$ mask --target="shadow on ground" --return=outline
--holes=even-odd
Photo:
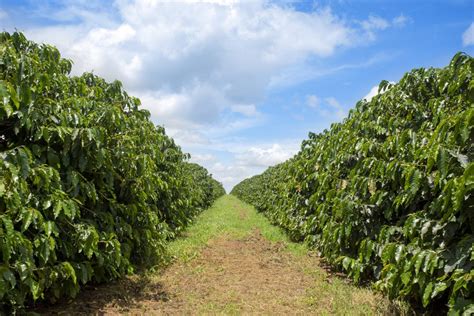
[[[158,302],[166,302],[170,300],[170,295],[164,289],[164,285],[153,280],[148,275],[134,275],[111,283],[85,286],[75,299],[62,300],[53,305],[47,304],[42,304],[31,309],[30,311],[43,315],[92,315],[123,313],[128,313],[133,310],[138,310],[143,308],[143,302],[151,301]]]

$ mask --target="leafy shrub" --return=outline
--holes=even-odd
[[[316,247],[329,262],[345,270],[356,281],[375,279],[375,287],[394,297],[411,299],[427,308],[434,303],[448,303],[453,314],[474,312],[473,300],[474,294],[474,196],[473,132],[474,114],[474,58],[460,53],[452,59],[449,66],[443,69],[416,69],[406,74],[398,83],[393,85],[384,80],[379,87],[379,94],[370,101],[361,100],[342,123],[335,124],[320,134],[309,133],[309,140],[303,141],[300,152],[291,159],[237,185],[231,193],[250,203],[287,231],[296,240],[305,240]]]
[[[152,265],[163,258],[167,239],[187,225],[196,213],[209,205],[224,189],[201,167],[189,168],[188,158],[161,127],[155,127],[149,118],[149,112],[140,108],[139,100],[128,95],[118,81],[108,83],[89,72],[77,77],[69,77],[72,62],[61,58],[57,49],[48,45],[39,45],[27,40],[21,33],[0,33],[0,259],[0,303],[6,313],[38,299],[56,300],[62,296],[74,297],[83,283],[108,281],[132,272],[139,265]],[[203,187],[202,182],[214,184]]]
[[[199,201],[203,201],[202,205],[196,205],[196,208],[208,208],[212,203],[214,201],[221,196],[225,195],[225,191],[221,183],[214,179],[212,177],[205,168],[195,163],[187,163],[186,166],[189,170],[187,172],[193,176],[193,181],[194,189],[199,195],[197,199]]]

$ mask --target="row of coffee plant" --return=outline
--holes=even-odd
[[[474,313],[474,192],[474,58],[461,53],[455,56],[447,67],[442,69],[416,69],[408,73],[396,84],[382,82],[379,87],[379,94],[369,101],[361,99],[345,119],[319,134],[310,133],[308,140],[303,141],[300,152],[291,159],[237,185],[231,193],[254,206],[269,217],[272,222],[282,227],[296,240],[304,240],[317,249],[331,264],[344,270],[357,282],[373,280],[374,286],[394,298],[403,298],[427,309],[446,304],[453,313]]]
[[[105,282],[132,272],[138,267],[155,264],[165,257],[166,241],[185,227],[197,213],[210,205],[225,190],[203,168],[187,162],[188,158],[161,127],[155,127],[151,121],[149,112],[140,108],[140,101],[124,92],[120,82],[109,83],[89,72],[75,78],[69,75],[73,62],[61,57],[57,49],[49,45],[39,45],[27,40],[22,33],[0,33],[0,307],[0,312],[11,312],[40,299],[55,300],[76,295],[81,285],[91,282]]]

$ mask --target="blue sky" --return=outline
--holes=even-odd
[[[373,95],[380,80],[398,81],[406,71],[419,67],[444,67],[457,51],[474,54],[474,1],[384,1],[380,0],[300,1],[271,1],[197,0],[177,1],[129,0],[106,1],[89,0],[21,1],[0,0],[0,28],[7,31],[20,30],[33,40],[57,45],[63,56],[74,60],[73,74],[91,71],[109,80],[119,79],[131,94],[141,98],[143,106],[149,110],[155,123],[165,126],[168,132],[185,151],[191,153],[192,160],[203,165],[229,189],[244,178],[262,172],[266,167],[285,160],[298,151],[301,142],[309,132],[320,132],[334,122],[341,121],[359,99]]]

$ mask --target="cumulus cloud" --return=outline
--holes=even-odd
[[[362,98],[370,102],[374,96],[376,96],[378,94],[378,90],[379,86],[377,85],[373,87],[372,87],[368,93]]]
[[[264,143],[248,145],[241,142],[227,144],[227,149],[235,154],[235,159],[229,163],[225,163],[220,161],[211,162],[203,161],[203,165],[205,166],[221,181],[228,192],[238,183],[244,179],[264,171],[267,167],[275,165],[284,161],[292,157],[299,150],[300,140],[289,140],[285,142],[275,143]]]
[[[337,109],[341,108],[341,106],[337,100],[334,97],[330,97],[325,99],[328,104],[333,108]]]
[[[208,83],[197,83],[184,90],[174,92],[170,91],[155,91],[135,92],[139,95],[143,105],[150,110],[152,117],[158,118],[161,123],[173,128],[189,129],[207,125],[213,124],[219,119],[219,115],[223,109],[231,103],[223,92]]]
[[[317,108],[320,104],[320,99],[315,95],[308,95],[306,99],[306,103],[309,107],[313,108]]]
[[[376,32],[379,31],[384,30],[390,27],[394,27],[401,28],[407,24],[413,21],[410,17],[406,16],[403,13],[390,20],[374,15],[370,15],[367,19],[359,22],[361,26],[365,31],[368,39],[370,40],[374,40],[376,36]]]
[[[379,94],[379,85],[375,85],[377,86],[372,87],[368,93],[362,98],[366,100],[369,102],[373,99],[372,98]],[[389,87],[388,88],[380,92],[380,93],[384,93]],[[390,80],[390,84],[395,84],[395,82],[391,81]]]
[[[261,168],[257,169],[249,168],[245,166],[239,165],[228,164],[224,164],[220,162],[216,162],[206,169],[210,170],[214,177],[220,181],[223,185],[227,192],[230,192],[233,187],[237,184],[244,179],[252,176],[256,174],[261,173],[264,169]]]
[[[474,45],[474,21],[465,31],[462,36],[463,46],[467,46]]]
[[[326,57],[332,55],[338,48],[353,46],[365,41],[365,29],[373,36],[374,32],[388,27],[388,22],[379,17],[370,16],[367,21],[362,21],[362,30],[340,18],[327,8],[320,8],[311,12],[300,12],[289,6],[280,6],[263,1],[240,2],[232,1],[187,1],[183,2],[142,0],[132,1],[121,0],[115,2],[116,18],[108,17],[102,26],[94,16],[94,10],[101,12],[95,5],[75,5],[59,10],[69,21],[77,19],[83,23],[27,29],[27,33],[34,39],[51,41],[59,47],[66,57],[75,60],[74,73],[93,71],[109,80],[120,79],[128,90],[133,90],[151,112],[156,122],[172,127],[179,127],[184,125],[203,126],[214,124],[224,111],[233,111],[248,116],[257,114],[256,105],[262,100],[271,81],[291,65],[304,64],[309,56]],[[60,14],[56,12],[51,15],[60,19]]]
[[[211,141],[208,136],[201,132],[197,130],[169,128],[165,127],[167,135],[171,136],[180,146],[185,146],[187,151],[192,147],[206,147],[211,145]]]
[[[260,115],[255,106],[256,105],[244,105],[236,104],[238,105],[233,105],[231,108],[233,112],[239,113],[249,117],[252,117]]]
[[[263,172],[267,167],[275,165],[284,161],[292,157],[300,149],[301,139],[283,139],[273,142],[263,142],[253,139],[246,139],[239,137],[232,136],[218,139],[207,145],[195,145],[194,150],[195,154],[191,153],[191,161],[201,164],[222,183],[228,192],[232,189],[232,187],[244,179]],[[208,151],[209,147],[213,150]]]
[[[362,27],[366,30],[368,31],[379,30],[383,30],[389,27],[390,23],[387,20],[377,16],[372,15],[371,14],[367,20],[361,22]]]
[[[327,97],[322,99],[315,95],[310,95],[306,97],[306,105],[311,108],[315,110],[320,115],[327,118],[332,118],[336,120],[342,120],[346,116],[347,112],[344,108],[335,97]]]
[[[341,120],[345,117],[347,113],[346,112],[339,102],[333,97],[329,97],[325,99],[326,103],[328,104],[331,109],[329,112],[333,115],[337,117],[337,119]]]
[[[216,157],[214,155],[210,154],[194,154],[192,155],[191,156],[191,162],[193,162],[197,163],[201,165],[206,164],[210,162],[214,162],[216,161]]]
[[[274,165],[284,161],[291,157],[292,152],[287,149],[283,148],[280,144],[273,144],[268,147],[250,147],[244,152],[237,154],[237,161],[239,165],[251,166],[260,167],[266,167]]]
[[[358,46],[375,39],[377,33],[389,27],[406,23],[401,15],[392,21],[376,16],[370,16],[364,21],[350,21],[339,16],[326,7],[318,7],[309,12],[299,11],[290,5],[278,5],[265,0],[245,1],[223,0],[186,1],[144,0],[116,0],[111,8],[96,0],[79,1],[61,0],[58,7],[38,6],[36,10],[31,9],[27,14],[54,21],[46,26],[28,27],[24,30],[28,37],[40,42],[46,42],[56,45],[64,56],[74,61],[73,74],[79,74],[85,71],[92,71],[110,81],[117,79],[122,81],[126,90],[140,98],[144,107],[150,111],[153,121],[164,126],[168,133],[186,150],[208,146],[223,147],[222,138],[237,131],[261,124],[266,118],[258,109],[270,89],[279,89],[274,83],[306,80],[285,74],[293,69],[309,69],[307,60],[328,58],[339,50]],[[235,156],[233,162],[228,164],[199,155],[192,159],[201,162],[229,187],[245,177],[283,160],[296,151],[277,142],[269,145],[245,143],[240,151],[229,148],[222,149]],[[331,117],[342,118],[345,114],[343,107],[333,98],[320,99],[316,96],[308,96],[307,105]],[[294,140],[297,147],[300,140]]]
[[[392,19],[392,25],[396,27],[403,27],[408,24],[412,22],[412,20],[410,17],[403,15],[405,14],[400,14],[400,15]]]

